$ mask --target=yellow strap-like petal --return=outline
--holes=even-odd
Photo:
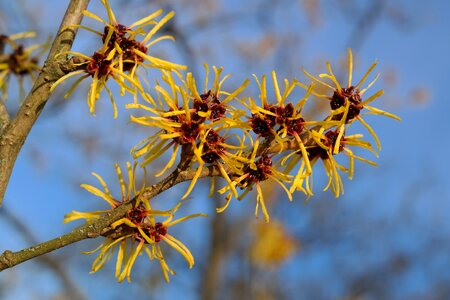
[[[116,205],[116,200],[107,194],[103,192],[97,188],[87,184],[81,184],[80,186],[85,189],[89,192],[103,199],[109,203],[112,207],[115,207]]]

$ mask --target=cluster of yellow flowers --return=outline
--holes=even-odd
[[[165,280],[169,282],[169,274],[175,274],[165,261],[159,242],[163,241],[181,253],[192,269],[195,260],[188,248],[180,241],[168,233],[168,227],[172,226],[188,219],[207,215],[201,214],[194,214],[173,220],[174,215],[182,203],[169,210],[153,210],[148,199],[142,196],[145,189],[145,181],[140,189],[136,189],[135,180],[137,163],[131,164],[127,162],[128,184],[124,180],[121,168],[116,163],[115,167],[121,191],[120,200],[113,197],[106,183],[98,174],[92,173],[99,181],[104,190],[83,183],[82,187],[91,193],[101,198],[109,204],[112,210],[123,203],[135,199],[133,207],[125,216],[111,225],[111,232],[105,233],[106,239],[94,250],[85,254],[90,254],[98,251],[100,252],[92,266],[92,272],[98,271],[110,259],[117,249],[116,276],[121,283],[126,277],[129,282],[131,270],[138,255],[145,252],[150,260],[157,259],[160,263]],[[73,211],[65,216],[64,223],[79,219],[85,219],[88,223],[100,218],[110,211],[83,212]],[[156,222],[156,217],[167,217],[164,221]]]
[[[313,169],[317,161],[321,160],[329,180],[323,190],[330,189],[336,197],[344,193],[340,172],[347,173],[349,178],[354,177],[354,159],[374,165],[376,163],[354,154],[350,147],[359,147],[377,153],[361,134],[346,135],[347,128],[357,120],[368,130],[380,150],[380,144],[376,134],[363,118],[366,113],[398,118],[369,104],[383,94],[381,90],[364,99],[365,93],[377,80],[378,74],[368,85],[364,85],[376,63],[372,65],[356,86],[352,82],[353,64],[352,51],[348,51],[348,79],[345,85],[340,84],[333,73],[331,66],[327,63],[328,72],[316,77],[304,71],[311,80],[310,84],[304,84],[295,79],[291,81],[285,79],[280,83],[274,70],[271,74],[272,87],[268,87],[266,76],[254,77],[259,89],[259,100],[241,95],[252,80],[247,79],[233,91],[223,89],[224,82],[230,75],[222,76],[222,68],[212,67],[213,75],[210,80],[210,68],[205,64],[206,75],[202,89],[197,86],[193,74],[181,72],[186,67],[151,56],[148,52],[150,46],[164,39],[174,39],[170,36],[154,37],[159,29],[173,16],[172,12],[157,20],[162,13],[160,10],[128,26],[118,23],[107,0],[101,0],[109,14],[107,22],[87,10],[83,14],[104,24],[102,32],[79,25],[101,37],[103,46],[90,57],[80,53],[69,52],[78,68],[55,82],[52,89],[69,77],[82,74],[69,91],[68,96],[83,79],[92,78],[88,96],[88,103],[91,113],[95,113],[95,104],[100,98],[100,93],[104,88],[110,96],[117,117],[117,109],[112,93],[107,84],[111,79],[119,85],[122,95],[132,95],[133,100],[125,106],[138,112],[130,117],[132,122],[155,129],[151,135],[132,148],[131,153],[135,161],[132,168],[128,162],[128,186],[125,185],[120,168],[116,168],[122,192],[122,199],[114,198],[102,178],[94,173],[103,187],[103,191],[90,185],[82,185],[85,189],[108,202],[113,209],[122,203],[134,200],[133,208],[121,219],[114,223],[104,242],[96,250],[101,252],[91,268],[94,273],[117,251],[116,276],[120,282],[125,278],[130,279],[131,269],[138,255],[145,252],[151,259],[159,259],[166,281],[173,272],[166,263],[158,242],[164,241],[184,256],[191,268],[194,260],[187,247],[168,233],[168,227],[203,214],[194,214],[173,221],[173,217],[180,204],[171,210],[163,211],[153,210],[145,196],[145,185],[138,191],[135,187],[135,171],[139,160],[141,169],[170,151],[168,162],[156,176],[161,176],[174,166],[178,158],[184,170],[192,170],[193,175],[189,186],[181,200],[189,196],[206,166],[215,169],[228,184],[216,190],[213,177],[210,194],[216,191],[225,195],[225,203],[216,210],[222,213],[234,198],[241,199],[256,187],[256,216],[260,210],[268,223],[269,215],[260,184],[265,181],[274,181],[283,188],[291,201],[297,191],[304,193],[303,200],[313,196]],[[322,121],[305,120],[302,111],[311,94],[330,102],[330,113]],[[147,90],[142,85],[146,67],[161,71],[161,79]],[[106,214],[107,210],[87,213],[73,212],[66,216],[66,222],[82,218],[90,222]],[[335,156],[341,152],[348,157],[348,166],[336,162]],[[325,95],[317,93],[317,84],[330,88],[330,94]],[[293,99],[296,89],[304,90],[302,99]],[[155,217],[168,217],[164,222],[156,222]],[[273,90],[274,97],[268,94]]]
[[[82,75],[72,86],[66,94],[66,98],[70,96],[80,82],[87,78],[92,78],[87,98],[87,102],[91,113],[94,114],[96,101],[100,98],[101,90],[106,89],[114,109],[114,117],[117,118],[117,109],[112,92],[107,85],[108,80],[112,78],[120,87],[122,97],[127,91],[136,97],[139,93],[144,99],[149,96],[144,90],[139,78],[143,75],[138,67],[145,68],[168,69],[166,70],[186,69],[186,67],[179,65],[148,55],[149,48],[156,43],[165,39],[174,39],[170,35],[161,36],[152,40],[156,32],[174,16],[173,12],[166,15],[158,21],[154,20],[163,13],[162,9],[128,26],[123,25],[117,22],[114,14],[107,0],[101,0],[108,13],[108,22],[89,11],[83,11],[84,15],[105,24],[102,32],[80,25],[75,26],[95,33],[101,38],[103,46],[90,56],[77,52],[68,51],[63,55],[73,55],[73,61],[80,69],[67,74],[54,83],[51,89],[52,91],[60,83],[73,76]],[[143,35],[142,41],[136,40]],[[149,31],[144,30],[152,25]]]
[[[11,35],[0,35],[0,90],[2,94],[0,101],[3,101],[7,99],[9,82],[11,75],[16,76],[18,80],[21,96],[22,99],[25,93],[24,90],[23,81],[26,76],[30,76],[33,82],[35,79],[35,74],[40,68],[38,62],[40,56],[46,51],[48,44],[40,45],[34,45],[26,47],[21,43],[17,42],[22,39],[35,37],[35,32],[23,32]],[[36,56],[31,54],[40,48],[41,50]],[[5,52],[9,47],[10,51],[5,53]]]

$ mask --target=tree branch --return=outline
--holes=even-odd
[[[132,208],[132,200],[118,207],[102,218],[90,224],[86,224],[76,228],[71,232],[43,243],[30,247],[14,253],[8,250],[3,253],[0,257],[0,271],[9,268],[26,261],[40,256],[81,240],[89,238],[94,238],[99,236],[107,230],[109,225],[118,220],[130,209]]]
[[[0,100],[0,135],[1,135],[5,127],[9,124],[10,120],[10,116],[8,111],[4,102]]]
[[[122,204],[103,217],[90,224],[86,224],[76,228],[71,232],[43,243],[15,252],[7,250],[0,257],[0,271],[7,269],[31,259],[35,258],[63,247],[82,240],[90,238],[94,238],[102,235],[111,230],[110,225],[121,218],[131,209],[136,198]],[[181,182],[191,180],[194,176],[196,170],[191,170],[181,171],[177,169],[167,177],[158,183],[146,189],[141,196],[150,199]],[[220,171],[216,166],[211,166],[202,170],[201,177],[214,176],[220,176]]]
[[[31,129],[44,107],[50,95],[50,88],[53,82],[64,75],[62,68],[67,62],[65,55],[57,55],[70,50],[78,29],[70,26],[80,24],[83,16],[82,11],[86,9],[90,0],[71,0],[65,14],[43,67],[30,92],[25,99],[16,116],[5,128],[0,137],[0,207],[2,204],[5,192],[17,157]]]

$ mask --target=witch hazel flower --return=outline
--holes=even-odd
[[[71,77],[81,75],[63,97],[68,98],[83,80],[88,78],[92,79],[88,93],[87,101],[91,115],[95,113],[95,106],[100,97],[102,90],[106,90],[114,109],[114,117],[117,118],[117,108],[113,94],[107,84],[111,78],[120,88],[121,97],[127,92],[133,95],[135,103],[138,94],[146,99],[150,97],[143,89],[140,77],[144,78],[145,74],[141,73],[139,69],[152,68],[162,70],[183,70],[187,67],[155,57],[149,54],[149,48],[156,43],[166,39],[174,39],[167,34],[154,39],[156,33],[174,16],[174,12],[170,12],[158,21],[155,19],[163,13],[161,9],[127,26],[117,22],[115,15],[107,0],[101,0],[109,16],[107,21],[88,11],[83,11],[84,15],[103,24],[104,28],[101,32],[82,25],[76,26],[94,33],[100,37],[103,45],[90,56],[77,52],[69,51],[61,54],[72,55],[72,61],[76,70],[68,73],[56,81],[51,88],[51,92],[61,83]],[[137,39],[142,36],[141,40]]]

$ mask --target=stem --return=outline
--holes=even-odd
[[[5,251],[0,257],[0,271],[4,270],[26,261],[40,256],[81,240],[89,238],[93,238],[98,236],[105,232],[109,225],[121,218],[128,210],[132,208],[132,201],[131,201],[118,207],[102,218],[90,224],[86,224],[80,227],[76,228],[71,232],[43,243],[21,250],[17,252]]]
[[[113,210],[109,213],[94,222],[76,228],[71,232],[56,238],[16,252],[8,250],[0,255],[0,271],[7,269],[26,261],[40,256],[79,241],[90,238],[94,238],[106,233],[110,230],[110,225],[121,218],[131,209],[136,198],[124,203]],[[146,198],[151,199],[166,190],[181,182],[189,180],[193,178],[196,170],[191,170],[181,171],[177,169],[167,177],[158,183],[146,189],[141,196]],[[214,176],[220,176],[220,170],[216,167],[212,166],[202,170],[201,177]]]
[[[76,26],[68,28],[68,26],[80,24],[83,16],[82,11],[86,9],[90,0],[71,0],[64,16],[57,34],[53,42],[45,63],[30,92],[25,99],[18,112],[15,118],[9,122],[1,133],[0,140],[0,207],[2,204],[4,196],[16,159],[31,129],[44,107],[50,95],[50,88],[53,82],[65,74],[61,68],[67,62],[63,54],[56,58],[58,54],[63,53],[70,50],[77,32]]]

